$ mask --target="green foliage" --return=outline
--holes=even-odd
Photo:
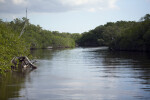
[[[29,20],[25,18],[19,19],[18,18],[16,19],[15,20],[10,22],[10,25],[14,31],[15,29],[17,33],[21,32],[21,30],[24,24],[25,20],[27,20],[28,21],[26,26],[25,31],[21,37],[22,38],[24,38],[26,42],[30,44],[30,48],[32,49],[39,48],[46,48],[50,46],[52,46],[54,48],[58,48],[75,47],[75,40],[76,42],[79,36],[79,34],[62,33],[60,33],[57,31],[52,31],[44,30],[38,25],[34,25],[30,23],[29,24]]]
[[[94,29],[89,31],[90,32],[84,32],[80,38],[78,39],[79,43],[78,41],[79,46],[110,46],[108,47],[112,50],[121,50],[138,51],[150,51],[150,14],[146,14],[145,16],[140,19],[140,22],[128,21],[118,21],[114,23],[112,22],[108,22],[107,24],[99,26]]]
[[[105,44],[103,39],[98,39],[98,44],[102,46]]]
[[[72,47],[72,49],[75,45],[75,41],[74,40],[70,38],[66,38],[58,36],[54,36],[56,37],[52,38],[52,44],[54,45],[51,45],[55,48],[67,48]]]
[[[80,37],[81,39],[81,34],[77,33],[73,33],[72,35],[71,33],[71,38],[74,39],[77,44],[78,44]]]
[[[150,17],[149,17],[150,15],[148,14],[142,18],[140,19],[144,19],[144,20],[140,22],[136,22],[136,24],[133,24],[135,25],[121,32],[121,37],[120,37],[112,42],[110,46],[111,49],[116,50],[121,50],[136,51],[150,51]]]
[[[79,45],[82,46],[105,46],[103,45],[107,46],[111,43],[116,39],[121,36],[121,32],[125,30],[126,29],[127,29],[131,26],[133,26],[135,22],[131,22],[119,21],[115,22],[117,23],[108,22],[107,24],[99,26],[92,30],[91,30],[88,32],[83,33],[81,38],[79,40]]]
[[[19,39],[18,36],[11,28],[8,23],[0,23],[0,74],[4,74],[5,71],[10,70],[11,62],[10,64],[11,59],[15,56],[23,56],[29,54],[29,50],[28,52],[29,48],[27,43],[26,45],[26,43],[23,39]]]

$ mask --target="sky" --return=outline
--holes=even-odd
[[[26,16],[26,7],[28,10],[28,18],[31,24],[39,25],[44,29],[52,31],[66,32],[73,33],[82,33],[90,30],[100,25],[104,25],[108,22],[114,22],[122,20],[127,21],[139,21],[140,18],[149,13],[150,15],[150,0],[0,0],[0,18],[4,21],[11,21],[16,18],[21,18]]]

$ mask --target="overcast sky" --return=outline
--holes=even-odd
[[[11,21],[15,18],[20,18],[25,17],[25,9],[28,8],[28,17],[31,23],[37,25],[37,24],[44,28],[45,29],[53,31],[67,32],[74,33],[80,33],[91,30],[92,29],[100,25],[104,25],[108,22],[114,22],[122,20],[129,21],[137,21],[146,14],[149,13],[150,15],[150,0],[0,0],[0,19],[2,19],[5,21]]]

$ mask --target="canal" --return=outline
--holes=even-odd
[[[50,50],[32,50],[32,54],[35,58],[37,60],[36,64],[38,68],[29,73],[24,74],[18,73],[8,73],[4,79],[0,80],[0,100],[146,100],[150,99],[150,55],[145,53],[133,52],[112,52],[108,51],[106,47],[99,47],[97,48],[76,48],[72,49]]]

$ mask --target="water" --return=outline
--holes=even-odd
[[[110,52],[101,47],[99,48],[80,48],[61,50],[36,50],[32,51],[33,56],[38,58],[36,64],[39,68],[27,74],[15,73],[9,73],[4,79],[0,81],[0,100],[8,100],[6,99],[13,100],[150,100],[150,56],[144,53],[130,52]]]

